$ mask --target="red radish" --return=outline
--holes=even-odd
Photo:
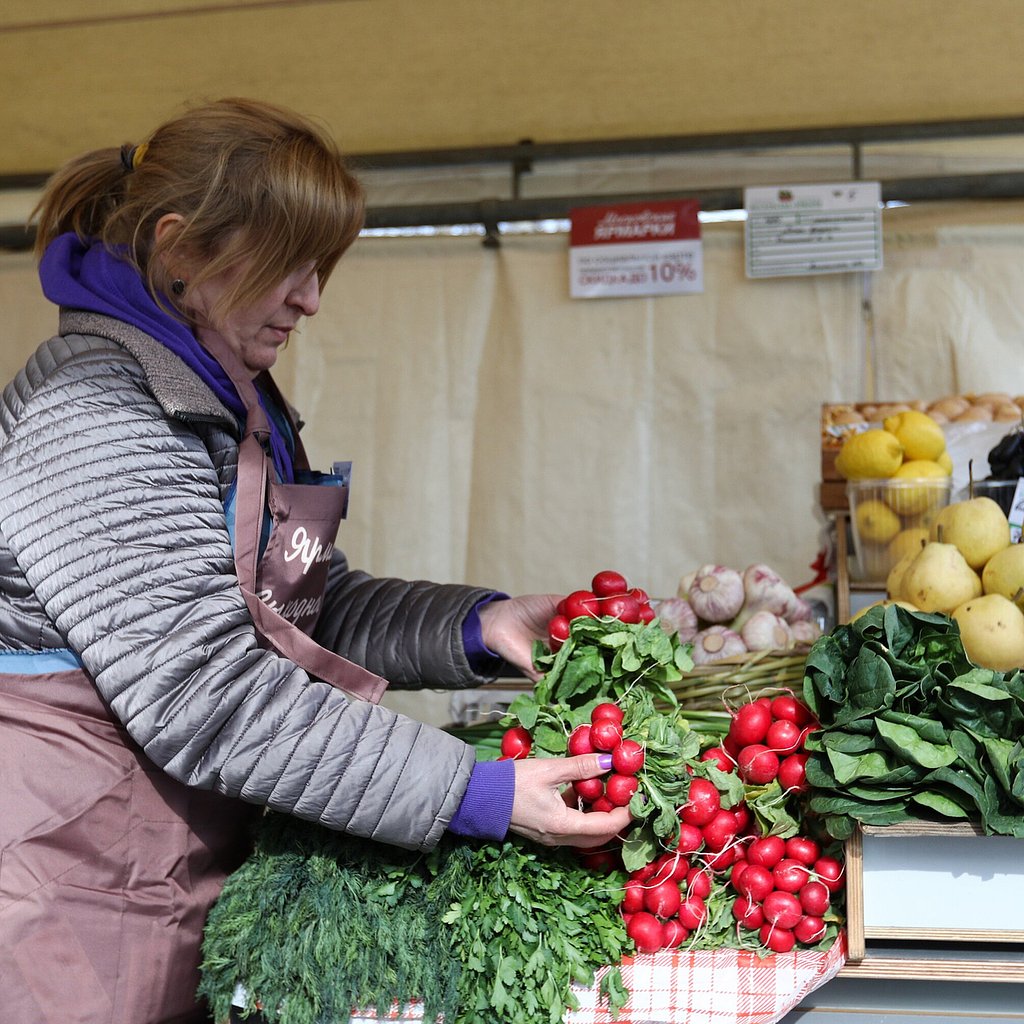
[[[700,849],[703,844],[703,833],[699,827],[688,823],[681,822],[678,841],[675,846],[675,850],[683,854],[692,853]]]
[[[831,857],[821,857],[813,865],[813,874],[820,881],[833,893],[842,888],[844,868],[839,861]]]
[[[658,867],[658,861],[652,861],[630,873],[630,879],[642,882],[646,882],[654,876]]]
[[[712,889],[712,878],[708,871],[699,867],[692,867],[686,877],[686,891],[688,896],[694,896],[706,900]]]
[[[786,719],[778,719],[771,724],[767,732],[764,743],[767,747],[778,754],[789,754],[797,750],[802,742],[804,734],[800,727]]]
[[[826,886],[820,881],[812,880],[803,886],[797,893],[800,904],[805,913],[817,917],[822,917],[830,907],[830,894]]]
[[[522,726],[515,726],[508,729],[503,735],[501,742],[501,753],[511,759],[521,759],[527,757],[532,747],[532,738],[529,732]]]
[[[774,953],[789,953],[794,947],[796,942],[794,933],[790,930],[765,923],[759,930],[759,936],[761,943]]]
[[[741,749],[738,758],[738,773],[745,783],[756,785],[761,785],[769,783],[776,778],[779,766],[779,760],[777,755],[762,744],[751,744]]]
[[[611,774],[605,782],[605,796],[614,806],[623,807],[627,806],[639,787],[639,783],[635,776],[616,774]]]
[[[686,823],[702,827],[711,821],[721,808],[720,796],[717,789],[713,783],[698,776],[693,778],[690,783],[686,802],[679,812],[680,819]]]
[[[705,847],[714,852],[721,851],[736,838],[737,828],[735,816],[731,810],[721,809],[702,829],[702,833]]]
[[[748,864],[738,881],[734,880],[732,884],[740,894],[754,901],[759,903],[765,899],[769,893],[773,891],[774,885],[772,874],[767,868],[756,864]]]
[[[713,747],[704,751],[701,755],[700,761],[710,761],[720,770],[726,772],[732,771],[735,766],[735,762],[723,748],[719,747]]]
[[[590,803],[589,811],[606,813],[612,811],[616,805],[605,795],[601,795]]]
[[[605,597],[628,592],[628,585],[624,575],[612,570],[603,570],[594,575],[591,582],[591,589],[596,596]]]
[[[596,617],[598,613],[598,599],[591,591],[579,590],[571,593],[564,599],[565,603],[564,613],[570,620],[579,617]]]
[[[604,702],[595,706],[591,713],[591,721],[593,725],[604,718],[619,723],[623,722],[624,713],[620,707],[616,704],[611,702]]]
[[[590,734],[591,726],[585,724],[579,726],[573,730],[568,739],[567,744],[568,753],[575,756],[594,752],[594,748],[590,739]]]
[[[735,846],[728,846],[722,850],[717,852],[712,852],[709,856],[705,858],[705,864],[710,870],[717,871],[723,871],[730,867],[737,859],[737,851]]]
[[[641,588],[634,587],[627,592],[636,599],[641,605],[649,603],[649,595]]]
[[[662,926],[655,916],[647,912],[641,911],[632,915],[626,926],[627,935],[635,943],[637,951],[641,953],[655,953],[663,947],[664,935]]]
[[[824,920],[819,916],[807,915],[800,920],[793,929],[796,940],[805,945],[813,945],[820,941],[825,935],[826,927]]]
[[[752,864],[758,864],[769,869],[773,868],[785,856],[785,842],[781,837],[774,835],[756,837],[750,843],[747,849],[747,859]]]
[[[623,890],[623,894],[620,907],[623,912],[632,913],[643,910],[644,896],[644,889],[643,885],[639,880],[631,879],[624,884]]]
[[[740,897],[733,903],[732,910],[733,915],[741,926],[749,930],[754,930],[761,927],[764,921],[763,911],[760,904],[745,897]]]
[[[557,603],[556,608],[556,615],[566,615],[566,602],[564,598]]]
[[[634,740],[624,739],[612,752],[613,766],[616,772],[622,775],[635,775],[643,768],[645,756],[643,747]]]
[[[550,621],[548,627],[549,638],[552,649],[556,651],[568,638],[570,633],[570,621],[566,615],[562,614],[556,614]]]
[[[674,881],[668,880],[659,883],[647,889],[644,894],[644,909],[662,919],[676,916],[682,901],[679,885]]]
[[[778,696],[771,701],[770,711],[774,718],[788,720],[799,726],[803,726],[810,722],[812,718],[809,708],[794,696],[786,694]]]
[[[791,893],[776,890],[768,894],[762,902],[762,908],[766,921],[784,929],[792,929],[804,914],[797,898]]]
[[[802,752],[796,752],[784,758],[779,765],[778,776],[779,783],[785,792],[804,792],[809,788],[806,781],[805,768],[809,755]]]
[[[648,604],[641,604],[638,613],[638,620],[640,623],[647,624],[654,620],[656,613],[652,607]]]
[[[749,866],[748,862],[744,859],[737,859],[732,866],[728,876],[733,887],[738,889],[741,877]]]
[[[776,889],[788,893],[797,893],[810,879],[809,868],[798,861],[788,858],[783,858],[772,870],[772,875]]]
[[[628,624],[632,624],[641,622],[640,615],[641,607],[634,597],[628,594],[620,594],[600,599],[599,612],[600,616],[614,618]]]
[[[667,880],[671,880],[681,884],[685,881],[690,869],[689,859],[684,856],[673,853],[666,853],[656,860],[657,869],[651,880],[654,884]]]
[[[731,809],[736,819],[737,825],[738,833],[744,833],[749,827],[752,821],[752,814],[745,802],[741,802]]]
[[[761,743],[764,739],[772,720],[770,707],[755,701],[740,707],[733,716],[729,727],[728,734],[741,748],[753,744]]]
[[[590,734],[590,741],[595,750],[611,752],[622,742],[622,728],[621,723],[609,718],[597,720],[591,727]]]
[[[572,785],[574,790],[579,797],[587,803],[591,803],[604,795],[604,783],[602,779],[598,778],[590,778],[574,781]]]
[[[698,929],[703,925],[707,917],[707,908],[703,900],[695,896],[688,896],[680,905],[678,911],[678,919],[683,926],[691,931]]]
[[[677,918],[671,918],[663,923],[663,947],[668,949],[677,948],[689,937],[689,932],[681,923]]]
[[[816,841],[807,837],[795,836],[786,840],[786,856],[810,867],[821,857],[821,848]]]
[[[585,852],[580,858],[581,864],[589,870],[599,874],[607,874],[618,869],[621,865],[620,859],[615,852],[608,850],[599,850]]]

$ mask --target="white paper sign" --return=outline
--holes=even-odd
[[[1010,512],[1008,517],[1011,531],[1011,543],[1020,543],[1024,527],[1024,477],[1018,479],[1013,498]]]
[[[702,246],[698,216],[699,206],[695,200],[681,200],[585,207],[571,210],[570,267],[570,293],[573,298],[667,295],[703,291]]]
[[[751,278],[878,270],[882,267],[881,190],[878,182],[747,188],[744,193],[744,203],[747,213],[745,232],[746,274]]]

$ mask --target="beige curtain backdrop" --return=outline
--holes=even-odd
[[[567,238],[564,234],[507,236],[499,249],[485,249],[476,237],[361,239],[340,263],[318,314],[293,338],[276,375],[305,416],[307,444],[315,464],[353,459],[353,495],[339,541],[355,566],[380,574],[490,585],[514,593],[576,590],[599,568],[617,568],[656,597],[674,593],[680,575],[708,561],[737,566],[767,561],[794,585],[805,582],[823,539],[824,520],[817,505],[820,404],[829,401],[923,398],[974,391],[1023,392],[1024,203],[913,206],[885,211],[885,268],[877,273],[750,281],[744,277],[742,224],[707,224],[703,232],[705,289],[701,295],[572,301],[568,296]],[[39,296],[31,259],[8,255],[0,261],[0,370],[6,381],[56,322],[55,312]]]

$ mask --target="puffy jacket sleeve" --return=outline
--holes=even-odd
[[[314,637],[324,646],[388,679],[393,688],[412,689],[430,687],[450,689],[478,685],[494,678],[477,674],[469,663],[463,646],[462,625],[470,610],[494,591],[456,585],[443,585],[426,582],[374,577],[349,569],[343,553],[334,552],[323,608]]]
[[[166,417],[146,386],[140,366],[118,346],[100,341],[69,357],[66,338],[50,342],[52,365],[38,358],[7,397],[18,405],[0,452],[0,529],[48,617],[83,663],[111,710],[152,760],[176,779],[383,842],[425,850],[437,842],[459,804],[475,760],[470,747],[446,733],[364,702],[348,700],[342,692],[311,678],[291,662],[260,648],[237,584],[214,460],[198,429]],[[370,622],[391,621],[385,665],[401,663],[416,672],[421,662],[410,652],[438,617],[451,641],[453,618],[473,594],[451,595],[438,605],[416,584],[404,596],[398,583],[377,586]],[[436,648],[422,662],[440,675],[458,661],[458,652],[442,656]],[[348,591],[370,585],[349,576]],[[338,632],[348,620],[339,612]],[[370,650],[368,629],[362,647]]]

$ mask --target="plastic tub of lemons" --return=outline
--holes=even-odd
[[[949,503],[952,489],[952,464],[941,425],[923,412],[911,410],[886,418],[880,428],[875,426],[847,437],[837,457],[836,468],[846,480],[856,564],[851,569],[851,576],[862,581],[884,581],[892,567],[906,554],[920,549],[928,539],[932,523],[939,510]]]

